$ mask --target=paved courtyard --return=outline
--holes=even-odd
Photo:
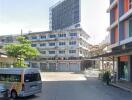
[[[85,75],[77,73],[46,73],[44,74],[45,84],[44,89],[45,87],[44,94],[44,100],[132,100],[132,93],[128,92],[125,91],[118,88],[116,88],[111,86],[107,86],[105,85],[96,78],[97,76],[96,71],[87,71],[86,70]]]
[[[35,96],[33,96],[25,98],[18,98],[18,100],[132,100],[132,93],[128,92],[125,91],[118,88],[113,87],[111,86],[107,86],[105,85],[96,78],[97,75],[94,73],[86,70],[85,75],[78,73],[74,73],[60,72],[50,72],[42,73],[43,85],[43,91],[42,93]],[[85,77],[86,75],[87,77],[87,78]]]

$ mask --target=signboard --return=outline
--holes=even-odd
[[[125,62],[128,61],[128,56],[121,56],[120,58],[120,62],[121,61]]]

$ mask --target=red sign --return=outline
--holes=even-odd
[[[123,62],[128,61],[128,56],[121,56],[120,59],[120,61],[125,61]]]

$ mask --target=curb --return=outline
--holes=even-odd
[[[132,90],[128,88],[126,88],[122,86],[116,85],[118,84],[110,83],[111,86],[119,88],[128,92],[131,92],[132,94]]]

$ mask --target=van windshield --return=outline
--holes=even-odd
[[[29,82],[40,81],[41,79],[40,74],[38,73],[34,73],[36,74],[25,74],[24,77],[24,82]]]

